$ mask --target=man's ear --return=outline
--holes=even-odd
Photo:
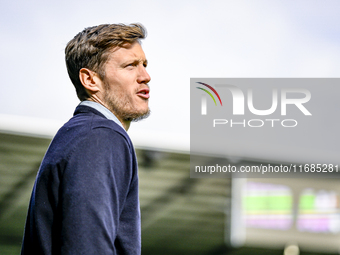
[[[87,88],[88,92],[92,94],[98,92],[100,89],[101,85],[101,81],[97,74],[94,72],[86,68],[82,68],[79,72],[79,77],[80,81],[85,88],[86,90]]]

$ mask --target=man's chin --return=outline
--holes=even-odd
[[[148,118],[151,112],[149,108],[146,112],[142,113],[136,113],[131,115],[124,119],[125,121],[129,121],[136,122],[147,118],[147,116]]]

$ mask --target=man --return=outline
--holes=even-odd
[[[28,212],[21,254],[140,254],[140,213],[139,209],[137,163],[133,146],[127,132],[131,122],[147,117],[149,113],[148,101],[150,77],[146,71],[147,61],[139,41],[145,38],[145,29],[139,24],[126,25],[114,24],[87,28],[77,35],[68,44],[65,50],[67,70],[76,90],[78,98],[82,101],[76,109],[73,117],[59,130],[46,153],[39,170],[33,190]]]

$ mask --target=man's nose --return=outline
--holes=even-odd
[[[146,68],[143,66],[141,66],[140,69],[139,74],[137,79],[138,83],[143,83],[147,84],[151,79],[151,78],[147,71],[146,72]]]

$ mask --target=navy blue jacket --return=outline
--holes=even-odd
[[[140,217],[138,193],[138,180],[136,156],[131,140],[123,129],[113,121],[107,119],[99,112],[91,107],[83,106],[78,106],[72,118],[58,132],[49,147],[41,164],[32,193],[27,217],[22,249],[22,254],[94,254],[98,255],[107,254],[140,254],[141,245],[140,230]]]

